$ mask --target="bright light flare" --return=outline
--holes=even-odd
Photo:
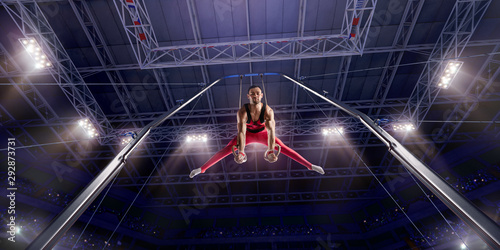
[[[466,249],[467,248],[465,244],[463,242],[461,245],[461,249]]]
[[[193,142],[207,142],[208,140],[208,138],[206,134],[199,134],[195,135],[188,135],[186,138],[186,142],[190,143]]]
[[[402,123],[398,124],[394,124],[393,126],[393,130],[396,131],[411,131],[415,130],[415,126],[413,124],[409,123]]]
[[[133,138],[131,137],[124,137],[126,138],[122,138],[122,140],[121,144],[124,145],[125,145],[131,142]]]
[[[87,133],[89,137],[93,138],[98,136],[97,130],[94,127],[89,121],[88,119],[83,119],[78,122],[79,126],[80,126],[84,129],[85,133]]]
[[[50,68],[52,66],[51,62],[48,61],[47,57],[43,52],[41,48],[35,39],[31,38],[21,38],[23,39],[19,39],[19,40],[29,55],[34,59],[35,63],[35,68],[38,69]]]
[[[329,128],[324,128],[322,129],[322,133],[324,136],[335,135],[340,135],[344,133],[343,128],[341,127],[333,127]]]
[[[438,84],[438,87],[445,89],[448,89],[451,84],[451,83],[456,76],[458,72],[463,64],[463,62],[457,61],[449,61],[442,75]]]

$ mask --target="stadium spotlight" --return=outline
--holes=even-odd
[[[186,141],[189,143],[194,142],[207,142],[208,140],[208,138],[206,134],[198,134],[194,135],[189,135],[186,137]]]
[[[125,145],[130,143],[131,141],[137,137],[137,134],[134,132],[126,132],[128,133],[121,134],[122,138],[121,145]]]
[[[83,119],[78,122],[78,123],[84,130],[89,136],[89,137],[93,138],[98,136],[98,134],[96,130],[92,124],[90,123],[88,119]]]
[[[324,136],[335,135],[340,135],[344,133],[343,128],[344,127],[332,127],[328,128],[324,128],[322,129],[322,133]]]
[[[19,40],[27,52],[35,61],[35,68],[39,69],[50,68],[52,67],[52,63],[49,61],[47,57],[43,52],[40,45],[38,43],[34,38],[21,38]]]
[[[132,138],[130,137],[124,137],[126,138],[122,138],[122,140],[121,145],[125,145],[131,142],[132,140]]]
[[[415,126],[411,123],[401,123],[397,124],[393,124],[393,130],[396,131],[410,131],[415,130]]]
[[[456,76],[461,67],[463,63],[464,62],[456,61],[449,61],[442,75],[438,84],[438,87],[445,89],[448,89],[451,84],[451,83]]]

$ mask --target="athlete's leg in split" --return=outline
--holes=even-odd
[[[203,165],[199,168],[192,170],[190,174],[190,178],[192,178],[197,175],[201,173],[203,173],[209,168],[224,158],[228,155],[232,153],[232,147],[237,144],[237,138],[235,137],[234,139],[229,142],[226,146],[214,155]]]
[[[203,173],[209,168],[224,158],[228,155],[232,153],[232,147],[236,145],[237,145],[237,137],[236,137],[228,143],[227,146],[222,149],[214,155],[202,166],[191,171],[190,175],[190,179],[197,175],[201,173]],[[246,140],[246,145],[257,142],[256,134],[252,133],[246,133],[246,137],[245,142]]]
[[[320,166],[314,165],[312,164],[295,151],[287,146],[278,138],[276,138],[276,143],[281,146],[281,153],[282,153],[287,156],[306,167],[310,170],[313,170],[321,174],[324,174],[324,170]]]
[[[275,141],[280,147],[281,145],[281,153],[282,153],[287,156],[304,166],[310,170],[313,170],[321,174],[324,174],[324,170],[320,166],[314,165],[312,164],[295,151],[289,147],[284,144],[280,139],[276,137]],[[267,146],[268,146],[267,136],[267,131],[261,131],[263,132],[258,133],[258,142]]]

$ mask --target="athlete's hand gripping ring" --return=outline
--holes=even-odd
[[[276,162],[281,151],[281,147],[280,145],[276,145],[277,151],[273,150],[269,150],[269,149],[265,151],[264,155],[264,159],[270,163],[272,163]],[[272,161],[268,158],[270,154],[271,154],[274,153],[276,157],[277,158],[273,161]]]
[[[234,156],[234,161],[239,164],[245,163],[247,160],[247,156],[243,152],[239,152],[238,147],[235,145],[233,145],[232,148],[232,152]],[[244,158],[243,158],[242,162],[239,162],[237,161],[238,155],[243,155]],[[235,152],[238,151],[238,153]]]

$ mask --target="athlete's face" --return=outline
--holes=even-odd
[[[260,103],[262,98],[263,98],[263,94],[260,88],[252,88],[251,90],[250,88],[248,95],[247,93],[248,100],[249,98],[250,103],[256,104]]]

